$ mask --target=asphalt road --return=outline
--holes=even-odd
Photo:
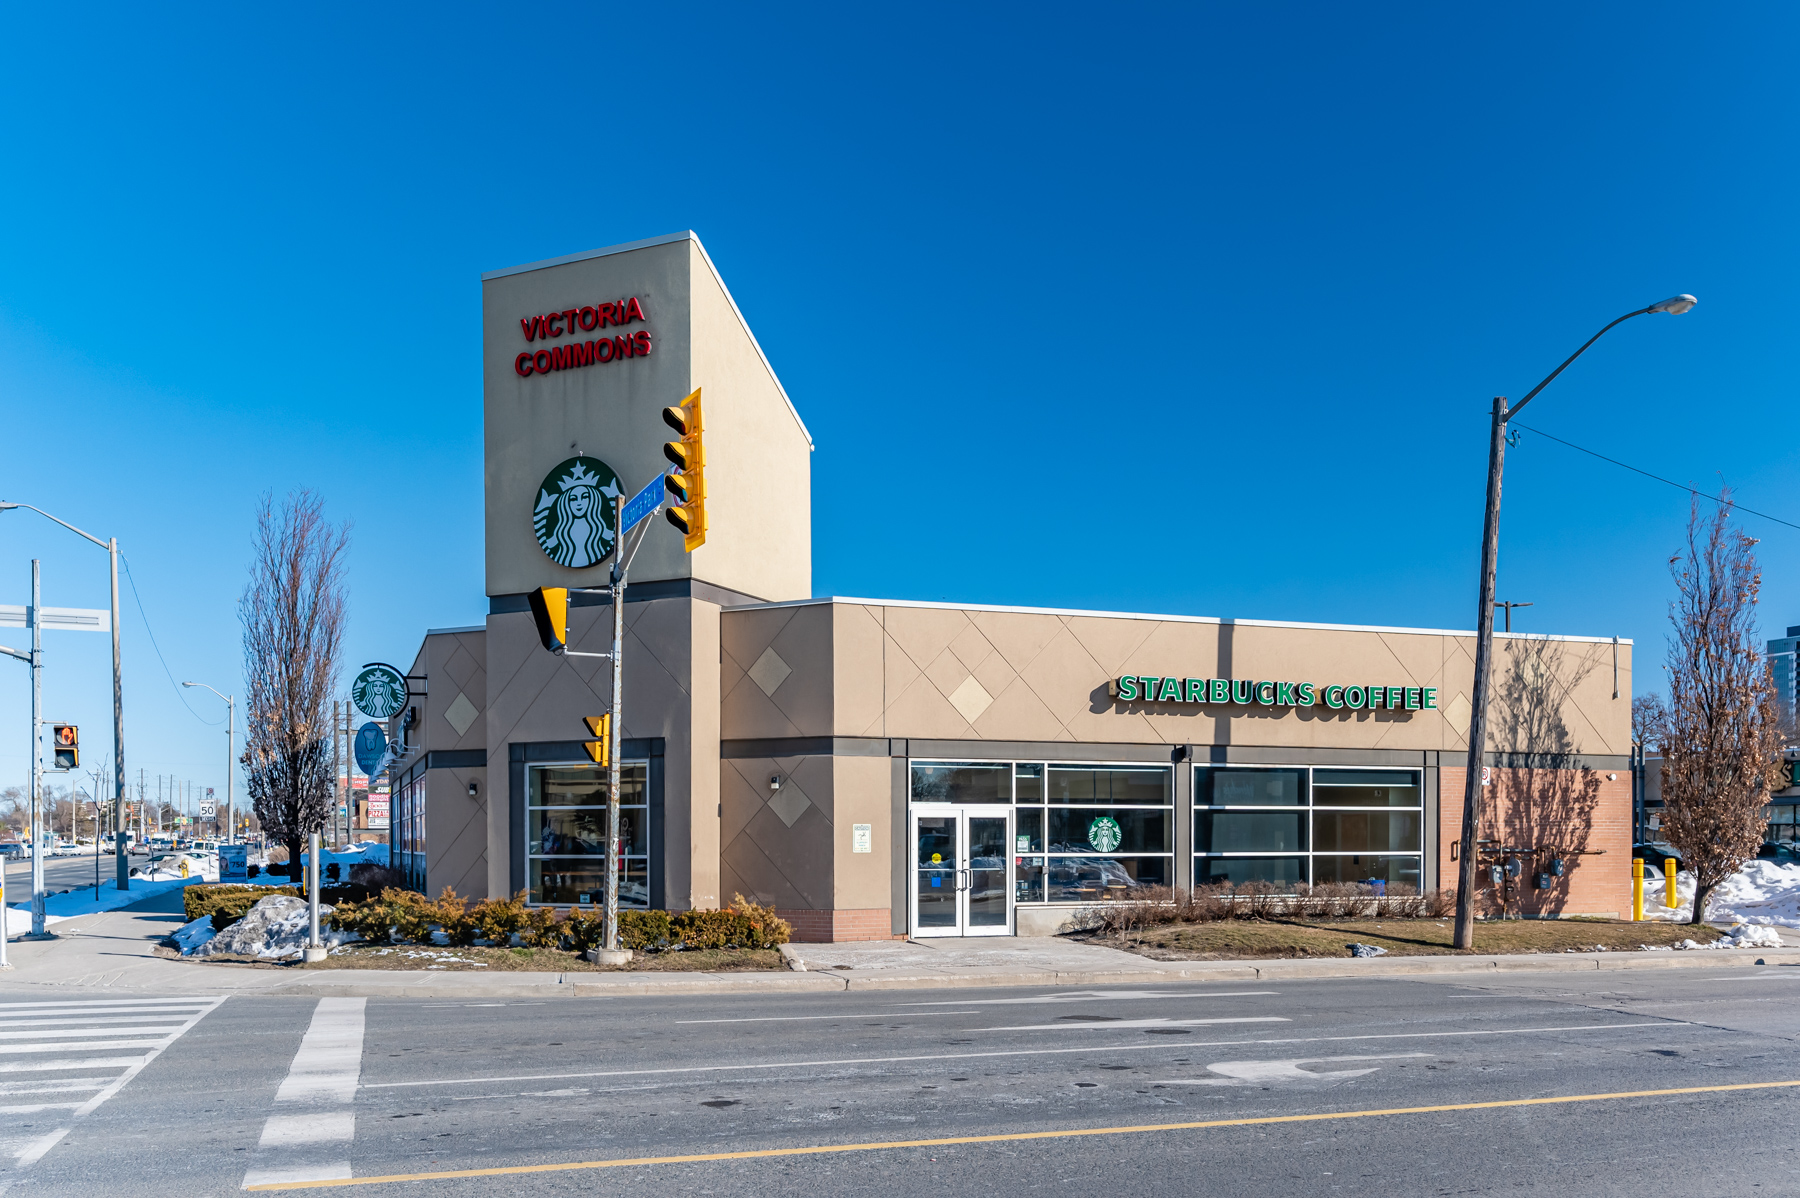
[[[46,892],[53,893],[80,886],[92,886],[95,874],[95,861],[91,854],[79,857],[65,856],[61,857],[45,856],[44,867]],[[10,906],[29,902],[31,890],[30,859],[10,859],[5,860],[5,878],[7,901]],[[111,885],[116,877],[114,857],[109,853],[103,853],[99,863],[102,886]],[[132,866],[143,867],[148,857],[138,856],[129,858]]]
[[[0,981],[0,1150],[35,1160],[0,1173],[6,1195],[226,1195],[286,1177],[352,1177],[347,1193],[370,1195],[659,1194],[1108,1195],[1768,1195],[1800,1192],[1800,1051],[1800,968],[1748,967],[1622,974],[1511,976],[1471,984],[1406,980],[1332,980],[1083,991],[989,990],[508,1002],[234,997],[218,1003],[64,993]],[[785,1153],[527,1172],[522,1167],[769,1151]],[[495,1176],[381,1181],[374,1179],[467,1169],[504,1170]],[[866,1147],[952,1137],[973,1142]]]

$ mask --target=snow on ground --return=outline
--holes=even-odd
[[[143,877],[130,878],[130,891],[119,891],[111,879],[104,881],[97,894],[92,886],[45,897],[46,927],[71,918],[113,910],[202,881],[198,876],[183,880],[178,877],[162,878],[154,881]],[[30,931],[30,905],[28,896],[25,902],[10,904],[7,919],[7,935],[19,935]],[[17,917],[21,912],[24,917],[22,927]]]
[[[1716,887],[1708,899],[1707,922],[1800,929],[1800,865],[1757,859]],[[1676,877],[1676,907],[1664,906],[1665,885],[1661,876],[1645,878],[1645,919],[1684,922],[1691,918],[1694,883],[1692,874],[1682,870]]]

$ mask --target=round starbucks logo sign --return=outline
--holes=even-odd
[[[614,535],[614,509],[622,494],[619,479],[609,466],[595,457],[577,456],[562,462],[545,477],[534,507],[533,519],[534,533],[543,551],[561,566],[579,569],[595,566],[611,552]]]
[[[353,702],[358,709],[377,719],[386,719],[398,714],[406,704],[408,689],[404,675],[393,666],[382,663],[372,663],[359,673],[353,685],[351,695]]]
[[[1089,826],[1087,836],[1089,843],[1096,852],[1109,853],[1117,849],[1122,842],[1122,831],[1120,825],[1113,817],[1102,816],[1093,820]]]

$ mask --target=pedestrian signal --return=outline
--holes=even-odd
[[[79,745],[78,726],[71,724],[52,724],[52,730],[54,753],[54,770],[73,770],[79,767]]]
[[[591,760],[601,766],[608,766],[610,762],[610,714],[594,717],[584,717],[584,722],[590,734],[598,739],[584,742],[584,748]]]
[[[568,595],[567,588],[541,587],[529,593],[528,600],[543,648],[561,656],[566,649]]]
[[[664,454],[676,469],[665,476],[665,486],[674,503],[666,512],[666,519],[683,533],[685,550],[691,552],[705,542],[707,530],[705,468],[701,390],[697,389],[678,405],[664,408],[663,420],[680,434],[680,440],[664,444]]]

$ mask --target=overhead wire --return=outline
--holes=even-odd
[[[121,551],[118,556],[125,567],[126,576],[149,638],[155,652],[173,689],[184,706],[200,722],[211,727],[218,727],[226,721],[207,720],[191,707],[186,697],[186,689],[179,684],[170,670],[157,642],[139,593],[126,555]]]
[[[1722,500],[1717,496],[1707,494],[1685,484],[1679,483],[1536,429],[1518,422],[1508,422],[1513,426],[1546,438],[1570,448],[1654,480],[1687,492],[1693,496],[1707,499],[1716,503],[1724,503],[1735,509],[1800,531],[1800,523],[1796,523],[1746,507],[1734,500]]]

